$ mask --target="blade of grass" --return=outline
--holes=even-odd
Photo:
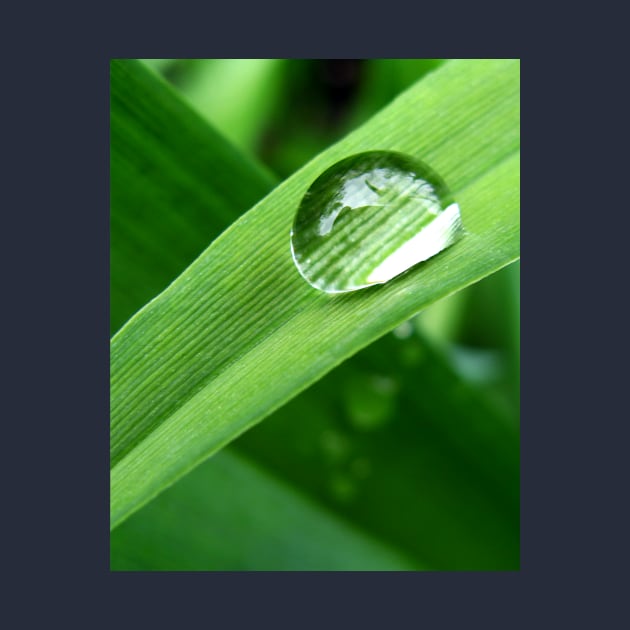
[[[449,366],[444,356],[419,336],[400,339],[388,334],[352,358],[234,442],[232,448],[286,479],[377,538],[397,547],[435,570],[513,570],[519,566],[519,438],[515,424],[458,377]]]
[[[489,426],[505,424],[470,395],[462,400],[461,384],[448,382],[439,357],[409,339],[402,341],[387,337],[359,354],[233,444],[240,456],[230,458],[230,466],[237,469],[243,484],[237,496],[228,488],[234,476],[213,472],[211,492],[204,477],[192,473],[201,483],[191,485],[186,477],[115,530],[112,539],[112,565],[115,569],[164,570],[245,567],[277,570],[309,563],[311,544],[308,528],[298,527],[303,536],[278,537],[265,533],[267,544],[257,546],[255,533],[242,522],[266,521],[268,509],[257,500],[266,481],[248,482],[251,466],[242,455],[289,481],[299,495],[284,493],[285,510],[298,514],[305,494],[352,523],[402,549],[411,557],[432,559],[432,568],[451,569],[471,568],[508,569],[518,568],[518,511],[505,514],[503,493],[491,490],[496,484],[481,477],[479,469],[514,451],[514,439],[502,433],[495,434],[495,443],[483,447],[478,438],[480,416]],[[401,416],[390,420],[392,427],[357,431],[350,417],[345,417],[347,383],[359,383],[369,393],[371,381],[364,369],[377,373],[379,379],[403,381]],[[445,419],[443,410],[460,440],[458,446],[436,439],[435,430],[427,432],[427,422],[441,429]],[[329,545],[318,566],[329,569],[358,566],[336,562],[337,551]],[[403,372],[414,382],[411,388],[405,385],[398,357],[416,358],[425,355],[421,364]],[[491,468],[510,489],[518,488],[518,477],[493,464]],[[422,403],[419,408],[408,402],[406,392],[411,391]],[[360,566],[367,570],[382,566],[373,558]],[[341,557],[347,558],[345,538],[338,536]],[[465,290],[435,304],[429,311],[464,294]],[[222,507],[219,519],[212,516],[218,499]],[[444,505],[459,506],[455,516],[444,510]],[[375,485],[370,469],[377,470],[380,483]],[[300,558],[297,565],[287,558],[288,552]],[[226,175],[224,170],[207,174],[209,178]],[[168,232],[163,232],[164,248],[169,246]],[[117,273],[112,275],[112,287],[119,279]],[[406,463],[404,471],[400,468],[401,456]],[[223,471],[223,457],[216,464]],[[202,466],[214,468],[214,460]],[[343,492],[353,493],[350,502]],[[238,552],[247,548],[246,558]],[[381,492],[381,488],[398,490]]]
[[[416,85],[365,126],[318,157],[272,193],[212,245],[175,283],[128,323],[112,341],[112,527],[184,473],[337,364],[426,305],[483,277],[518,257],[518,63],[513,61],[463,61],[448,64]],[[336,160],[360,150],[387,148],[415,154],[433,165],[448,180],[458,199],[469,235],[461,243],[388,285],[358,294],[328,298],[304,285],[291,263],[287,236],[296,204],[314,177]]]
[[[169,284],[207,245],[210,240],[273,188],[275,181],[263,168],[243,156],[176,95],[170,87],[136,60],[113,60],[111,64],[111,276],[111,328],[114,332],[136,311]]]
[[[517,261],[471,288],[459,341],[465,346],[460,351],[473,357],[477,354],[483,357],[483,353],[492,353],[499,359],[502,367],[497,378],[488,382],[486,392],[507,407],[515,410],[514,421],[518,424],[519,408],[520,404],[519,341],[520,324],[519,319],[519,262]]]
[[[418,570],[421,566],[397,551],[373,539],[238,455],[225,451],[198,468],[113,532],[111,538],[112,570],[243,571],[249,570],[298,571],[343,570],[359,571],[372,570]]]
[[[354,127],[363,122],[375,111],[385,106],[403,90],[409,87],[424,75],[436,69],[446,61],[442,59],[371,59],[364,62],[364,80],[360,88],[357,100],[353,107],[349,117],[349,126]]]
[[[284,510],[301,513],[304,496],[314,508],[308,517],[317,523],[316,512],[332,513],[365,534],[431,570],[514,570],[519,568],[519,508],[518,433],[513,423],[499,414],[451,371],[444,358],[420,337],[399,338],[389,334],[353,357],[221,452],[239,453],[229,460],[242,483],[213,470],[215,457],[201,466],[208,474],[191,473],[136,513],[112,533],[112,563],[117,568],[126,568],[132,558],[138,570],[194,569],[207,570],[231,566],[285,570],[289,546],[299,566],[313,545],[309,527],[300,527],[285,536],[270,535],[265,526],[261,532],[266,544],[261,548],[251,542],[255,533],[243,523],[268,522],[271,516],[265,497],[268,471],[293,488],[283,499]],[[348,550],[328,548],[318,566],[332,570],[340,566],[334,556],[349,557]],[[267,473],[250,482],[251,462]],[[364,570],[380,568],[378,559],[365,558]],[[389,410],[374,413],[387,400]],[[240,557],[243,549],[250,551],[246,558]]]
[[[504,343],[507,349],[509,364],[509,372],[508,381],[515,407],[520,410],[520,260],[509,267],[506,274],[502,278],[504,284],[503,289],[503,297],[508,315],[504,332]]]
[[[287,60],[281,59],[200,59],[191,73],[179,85],[182,95],[199,113],[226,136],[230,141],[243,150],[253,154],[280,96],[283,80],[284,67]]]
[[[155,73],[163,75],[171,66],[175,65],[179,61],[176,59],[160,59],[151,58],[147,59],[141,59],[142,62]]]

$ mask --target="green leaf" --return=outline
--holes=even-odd
[[[201,466],[207,473],[192,472],[112,531],[112,567],[150,570],[240,568],[277,570],[308,563],[313,542],[310,528],[294,521],[295,531],[278,522],[279,536],[266,527],[278,507],[268,504],[266,484],[276,487],[272,477],[281,477],[292,490],[283,494],[281,513],[302,513],[305,498],[312,507],[305,516],[319,523],[319,513],[335,513],[338,519],[405,556],[419,567],[443,570],[513,570],[519,567],[519,484],[518,429],[452,373],[442,356],[413,332],[410,337],[388,335],[363,350]],[[355,557],[344,537],[335,537],[321,553],[319,566],[331,570],[340,566],[337,558],[344,558],[349,569],[358,561],[365,570],[381,568],[378,558]],[[229,459],[234,474],[225,476],[223,455],[230,451],[239,454]],[[250,473],[253,461],[260,474],[254,479]],[[264,523],[257,537],[253,523]]]
[[[178,86],[182,94],[193,107],[237,146],[246,151],[253,152],[257,145],[277,103],[283,86],[285,59],[198,59],[194,68]]]
[[[363,123],[371,114],[385,106],[403,90],[409,87],[420,78],[426,74],[436,69],[446,61],[442,59],[371,59],[364,61],[364,79],[357,100],[350,115],[350,121],[353,126],[359,123]]]
[[[272,189],[275,182],[269,173],[240,154],[175,94],[169,86],[136,60],[113,60],[111,64],[111,276],[111,328],[114,332],[135,312],[170,283],[207,245],[209,241]]]
[[[112,533],[111,542],[111,569],[116,570],[230,570],[282,570],[293,571],[344,570],[416,570],[421,567],[396,550],[387,547],[300,494],[262,469],[249,463],[240,456],[224,451],[195,470]]]
[[[231,474],[225,475],[224,455],[201,465],[209,474],[191,473],[135,514],[112,533],[112,568],[117,569],[164,570],[305,567],[383,569],[379,557],[362,557],[344,536],[327,537],[325,549],[318,548],[318,564],[313,566],[311,530],[292,518],[296,531],[283,529],[283,522],[262,529],[262,536],[247,523],[269,523],[269,505],[259,497],[276,496],[277,481],[267,473],[251,475],[261,467],[289,482],[293,490],[282,493],[282,514],[304,514],[311,521],[319,523],[321,508],[354,525],[353,534],[366,531],[423,563],[428,558],[433,569],[511,569],[518,568],[518,445],[513,432],[498,429],[511,426],[485,406],[449,372],[440,356],[413,336],[413,327],[405,325],[402,339],[387,336],[364,350],[240,438],[229,449],[240,454],[228,457]],[[423,315],[485,284],[487,280],[423,310]],[[454,442],[443,435],[444,425],[450,425],[459,441]],[[484,427],[493,439],[479,443],[480,427]],[[501,320],[505,309],[493,311],[492,327]],[[164,239],[163,247],[169,247],[169,232],[155,234]],[[208,179],[227,175],[224,170],[208,173]],[[433,323],[444,326],[444,313],[440,312]],[[120,273],[112,275],[112,287],[121,280]],[[156,90],[156,108],[165,94]],[[237,493],[233,491],[234,478],[240,481]],[[312,507],[307,513],[302,510],[305,501]]]
[[[516,569],[519,563],[519,442],[517,425],[454,374],[439,351],[417,335],[401,339],[389,334],[352,358],[234,442],[231,447],[286,479],[370,533],[433,569]]]
[[[113,527],[190,469],[349,356],[425,306],[476,281],[519,257],[519,70],[518,61],[463,61],[449,63],[417,84],[359,130],[326,151],[277,188],[219,238],[171,286],[131,319],[112,341],[111,522]],[[445,178],[460,205],[467,236],[450,249],[386,285],[354,294],[332,297],[313,290],[299,276],[291,260],[288,236],[294,213],[302,195],[319,172],[345,156],[374,148],[402,151],[425,160]]]

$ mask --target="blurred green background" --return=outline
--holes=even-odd
[[[519,568],[520,544],[519,518],[520,293],[519,262],[430,307],[348,361],[180,481],[112,532],[111,567],[115,570],[513,570]],[[200,60],[147,59],[143,62],[172,85],[182,97],[234,145],[267,168],[280,182],[318,153],[368,119],[410,85],[445,62],[437,59],[305,60]],[[112,332],[132,313],[117,311],[116,296],[112,294]]]

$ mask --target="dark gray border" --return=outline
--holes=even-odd
[[[218,616],[260,624],[288,613],[301,620],[356,627],[362,615],[383,628],[409,623],[434,627],[472,627],[567,626],[596,614],[599,622],[614,613],[615,586],[607,575],[606,559],[615,563],[614,528],[605,511],[607,503],[626,500],[613,492],[614,462],[623,461],[619,445],[602,445],[600,423],[613,413],[580,397],[579,374],[595,348],[588,342],[596,323],[580,331],[574,322],[584,281],[599,289],[591,259],[567,255],[567,220],[575,223],[580,199],[569,199],[590,169],[567,164],[567,153],[580,129],[578,123],[557,140],[570,107],[556,88],[566,89],[574,103],[588,96],[586,69],[570,78],[572,57],[524,55],[518,40],[538,40],[537,30],[516,37],[502,24],[459,36],[470,22],[464,15],[426,16],[422,7],[390,16],[363,6],[344,22],[339,4],[334,11],[295,4],[289,12],[298,27],[271,19],[268,4],[253,10],[234,6],[239,19],[218,18],[210,4],[207,17],[193,15],[179,5],[161,9],[152,4],[134,15],[128,5],[118,13],[111,4],[67,16],[65,33],[57,28],[61,10],[52,6],[28,27],[29,43],[40,48],[20,58],[26,65],[8,63],[4,97],[11,169],[5,168],[9,198],[5,209],[15,227],[3,233],[5,250],[11,252],[6,276],[4,311],[10,322],[24,324],[24,333],[7,335],[11,376],[25,376],[26,385],[10,385],[8,395],[16,404],[5,421],[18,431],[4,442],[6,458],[16,458],[5,480],[12,507],[3,513],[11,532],[5,541],[15,561],[12,600],[20,603],[21,620],[41,612],[49,621],[79,618],[127,619],[128,625],[216,623]],[[108,567],[108,266],[108,94],[110,57],[523,57],[523,136],[522,389],[522,571],[510,573],[264,574],[233,573],[179,574],[110,573]],[[372,32],[361,21],[367,17],[374,22]],[[506,18],[517,9],[505,6]]]

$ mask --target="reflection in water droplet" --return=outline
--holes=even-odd
[[[427,260],[458,240],[463,234],[459,208],[441,177],[422,162],[404,154],[386,151],[373,151],[355,155],[340,161],[318,177],[305,194],[297,212],[291,233],[291,248],[294,261],[301,275],[314,287],[329,293],[347,292],[386,282],[420,262]]]

